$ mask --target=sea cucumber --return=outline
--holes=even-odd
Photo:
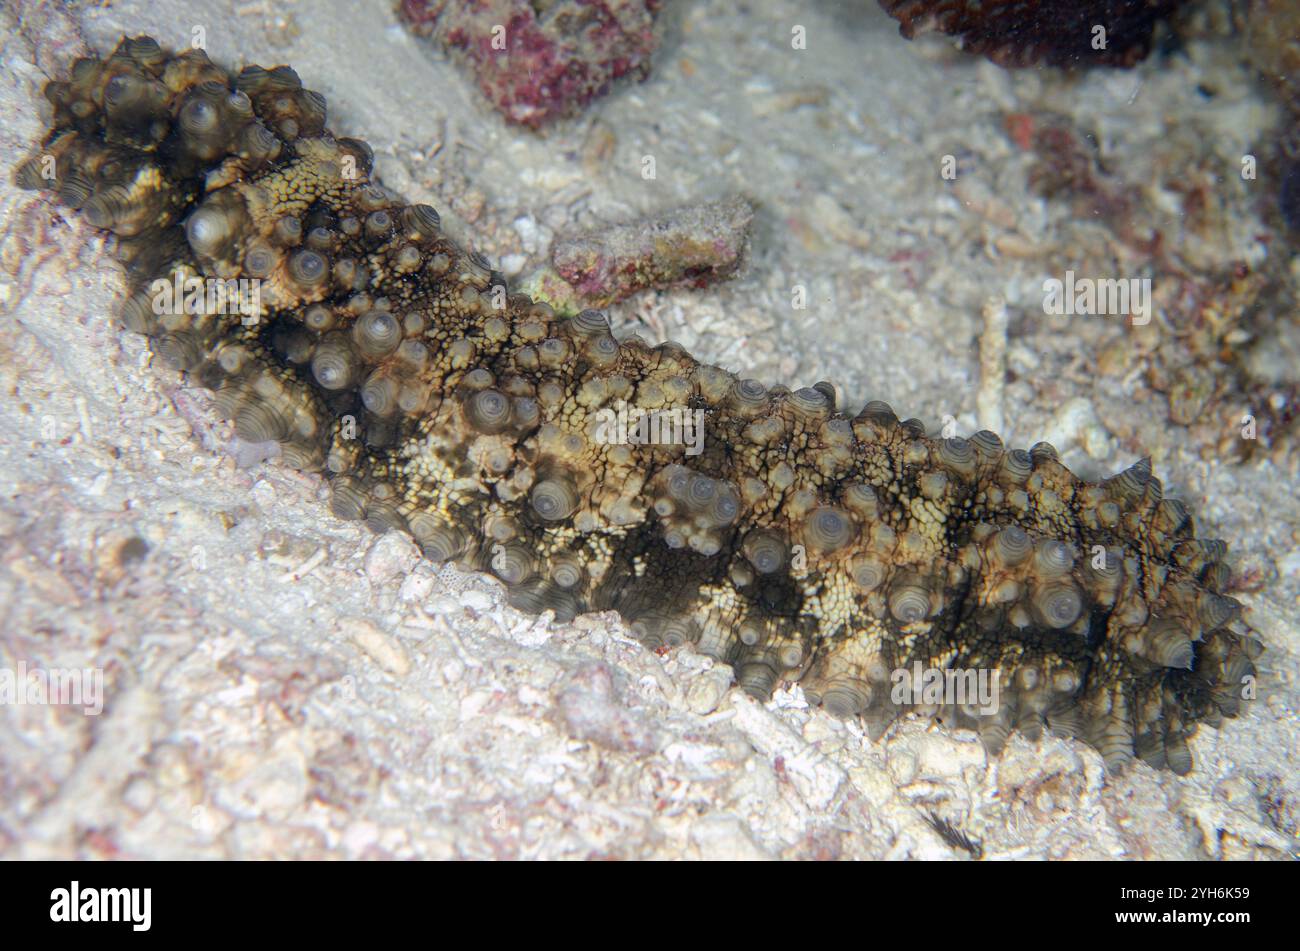
[[[146,37],[124,39],[110,56],[76,61],[69,78],[46,86],[55,114],[46,141],[16,172],[21,186],[48,189],[97,227],[113,232],[129,279],[122,324],[149,337],[153,353],[216,393],[216,405],[246,441],[277,444],[286,463],[325,475],[337,516],[410,533],[429,557],[493,573],[517,608],[571,618],[580,612],[616,610],[649,647],[687,644],[731,664],[743,689],[765,699],[781,679],[798,681],[809,699],[837,716],[860,716],[874,738],[908,710],[976,731],[994,753],[1015,729],[1032,738],[1046,727],[1085,739],[1114,767],[1133,757],[1184,774],[1193,767],[1187,741],[1199,725],[1238,715],[1250,695],[1260,645],[1240,621],[1222,541],[1196,539],[1185,506],[1164,496],[1146,461],[1098,484],[1075,478],[1048,444],[1008,450],[992,432],[940,439],[874,400],[852,415],[838,411],[833,387],[769,387],[696,360],[676,344],[614,338],[602,313],[563,314],[508,289],[489,263],[448,239],[433,208],[407,204],[372,178],[372,151],[362,142],[327,132],[325,101],[285,66],[228,73],[195,48],[173,55]],[[894,672],[916,668],[998,672],[1001,702],[992,706],[893,696]],[[648,444],[636,438],[645,412],[661,438]]]

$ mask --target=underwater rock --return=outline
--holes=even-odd
[[[1155,24],[1175,11],[1185,0],[879,0],[885,11],[900,23],[900,34],[910,39],[933,28],[961,39],[964,50],[982,55],[1001,66],[1011,68],[1044,64],[1072,69],[1100,65],[1130,67],[1144,59],[1150,51]]]
[[[615,82],[627,76],[640,81],[649,74],[652,56],[659,43],[654,24],[660,7],[659,0],[570,0],[541,4],[518,0],[480,0],[474,3],[449,3],[444,0],[400,0],[397,12],[416,34],[431,37],[468,65],[480,90],[509,121],[536,129],[560,117],[576,115],[592,100],[608,93]]]

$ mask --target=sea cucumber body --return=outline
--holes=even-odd
[[[764,699],[781,679],[799,680],[809,698],[839,716],[861,716],[874,736],[908,710],[974,729],[994,752],[1014,729],[1034,737],[1044,726],[1085,739],[1113,766],[1137,756],[1181,773],[1192,767],[1187,741],[1199,724],[1238,714],[1260,644],[1240,629],[1222,542],[1198,540],[1182,503],[1166,498],[1144,462],[1100,484],[1076,479],[1047,444],[1009,451],[993,433],[939,440],[876,401],[852,415],[838,411],[832,387],[767,387],[695,360],[677,344],[615,339],[597,311],[565,316],[508,289],[486,261],[447,238],[432,207],[407,204],[372,179],[370,148],[326,131],[324,102],[285,67],[226,73],[196,49],[172,56],[148,38],[132,38],[107,58],[78,61],[69,79],[47,87],[56,115],[46,142],[17,172],[22,185],[45,188],[118,237],[131,288],[121,314],[126,328],[149,335],[154,353],[215,392],[217,405],[247,441],[277,443],[286,462],[330,479],[333,512],[375,529],[408,531],[428,555],[495,574],[518,609],[573,615],[615,609],[650,647],[688,643],[733,665],[742,688]],[[998,703],[897,695],[898,671],[924,667],[998,673]],[[256,301],[218,314],[159,293],[159,286],[186,288],[202,280],[257,281]],[[636,439],[639,415],[651,414],[659,441]]]

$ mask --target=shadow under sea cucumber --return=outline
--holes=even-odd
[[[811,701],[838,716],[860,716],[874,738],[907,710],[973,729],[995,753],[1014,729],[1034,738],[1046,727],[1086,740],[1114,767],[1134,757],[1184,774],[1193,767],[1187,741],[1199,725],[1239,715],[1261,646],[1240,621],[1222,541],[1197,539],[1185,506],[1163,494],[1145,461],[1099,484],[1075,478],[1048,444],[1008,450],[992,432],[939,440],[875,400],[852,416],[837,410],[832,387],[768,387],[698,361],[677,344],[615,338],[598,311],[565,316],[508,289],[486,261],[452,242],[432,207],[407,204],[372,178],[370,148],[327,132],[325,102],[285,66],[228,73],[195,49],[172,55],[148,37],[125,38],[109,57],[77,60],[68,79],[46,86],[55,116],[44,145],[17,169],[19,185],[45,189],[115,236],[129,278],[122,325],[148,336],[153,353],[216,393],[216,405],[246,441],[278,443],[286,463],[325,475],[336,516],[411,533],[428,557],[495,574],[517,608],[567,619],[586,611],[616,610],[649,647],[689,643],[732,666],[743,689],[765,699],[781,679],[798,680]],[[894,673],[922,668],[998,672],[1000,702],[898,702]],[[701,440],[638,441],[610,419],[699,421]],[[196,290],[233,286],[221,307]]]

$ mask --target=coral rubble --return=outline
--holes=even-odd
[[[552,263],[557,273],[572,287],[575,298],[587,306],[605,307],[646,288],[699,287],[734,276],[745,263],[754,211],[744,198],[734,197],[682,208],[652,220],[611,227],[584,234],[560,237],[552,248]]]

